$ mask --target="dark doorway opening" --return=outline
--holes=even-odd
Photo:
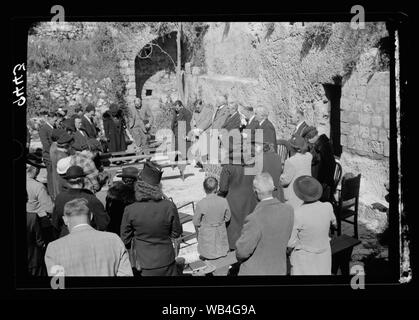
[[[341,138],[341,112],[340,108],[341,92],[341,85],[339,79],[337,79],[334,84],[323,84],[326,96],[330,103],[330,140],[332,145],[332,149],[335,156],[340,157],[342,153]]]

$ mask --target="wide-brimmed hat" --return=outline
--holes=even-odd
[[[305,146],[305,140],[301,136],[295,135],[289,140],[289,142],[291,147],[298,151],[301,151]]]
[[[63,158],[58,161],[57,164],[57,173],[61,175],[66,174],[67,170],[71,167],[71,161],[72,157],[70,156]]]
[[[156,164],[150,161],[146,161],[142,170],[139,175],[139,178],[143,181],[151,185],[156,186],[160,183],[163,172]]]
[[[310,176],[304,175],[306,176],[301,176],[295,179],[293,186],[294,191],[298,198],[306,202],[313,202],[318,200],[322,196],[323,190],[322,186],[319,181],[314,178]]]
[[[66,144],[71,142],[73,139],[73,137],[66,132],[62,134],[57,141],[57,144],[60,145]]]
[[[122,173],[118,175],[117,176],[117,177],[128,178],[135,178],[137,179],[139,174],[139,170],[137,168],[133,167],[126,167],[122,169]]]
[[[80,166],[71,166],[66,172],[65,176],[63,177],[66,179],[75,179],[83,177],[87,176],[86,175],[83,170]]]
[[[37,168],[46,168],[46,167],[43,162],[41,157],[36,154],[32,153],[29,153],[26,158],[26,163]]]

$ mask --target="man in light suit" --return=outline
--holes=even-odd
[[[287,271],[286,255],[287,245],[292,232],[294,220],[294,215],[293,208],[287,204],[283,204],[277,199],[272,196],[274,185],[272,178],[267,171],[258,175],[254,178],[253,185],[255,191],[260,201],[256,206],[253,212],[247,216],[240,237],[236,243],[236,257],[240,264],[239,275],[286,275]]]
[[[57,268],[64,270],[64,276],[133,276],[128,254],[121,239],[114,233],[98,231],[92,228],[89,223],[91,216],[86,199],[75,199],[66,203],[64,207],[64,221],[70,231],[69,235],[52,242],[48,245],[45,256],[45,262],[49,276],[54,276]]]
[[[133,114],[130,120],[129,128],[131,129],[133,137],[137,146],[145,146],[148,142],[149,132],[154,121],[154,116],[149,107],[142,104],[141,98],[136,98],[134,101],[134,109],[131,109]]]

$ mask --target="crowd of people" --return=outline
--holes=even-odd
[[[226,97],[220,97],[215,107],[197,100],[192,111],[177,100],[174,104],[172,122],[176,150],[180,149],[178,144],[183,138],[189,152],[180,152],[175,160],[188,160],[207,172],[203,185],[206,196],[196,204],[193,221],[196,231],[200,260],[221,259],[234,250],[238,261],[225,271],[225,275],[327,275],[331,273],[330,228],[336,223],[331,202],[333,197],[335,161],[330,142],[326,135],[319,135],[317,129],[302,120],[286,143],[290,155],[283,164],[278,153],[277,135],[266,108],[227,102]],[[69,118],[64,110],[43,113],[44,123],[39,130],[43,152],[27,153],[27,212],[28,272],[32,275],[52,275],[57,266],[62,267],[66,276],[169,276],[182,275],[183,267],[176,258],[175,242],[183,233],[176,205],[162,190],[162,167],[151,161],[145,162],[142,170],[132,167],[124,167],[119,177],[123,180],[112,182],[99,156],[104,152],[124,151],[126,147],[126,129],[130,128],[136,146],[146,145],[154,118],[150,111],[142,108],[141,100],[137,99],[135,105],[138,112],[127,125],[121,110],[113,103],[103,115],[103,136],[94,118],[96,110],[93,104],[78,110]],[[222,142],[222,136],[218,136],[220,153],[229,160],[222,164],[211,164],[208,146],[214,128],[228,132],[235,130],[241,133],[241,140]],[[254,159],[259,154],[264,161],[259,171],[252,174],[246,173],[246,169],[256,165]],[[96,195],[107,182],[109,186],[105,202],[101,202]],[[42,167],[48,172],[46,184],[36,180]],[[186,123],[186,133],[180,133],[178,129],[182,120]],[[263,132],[262,142],[255,138],[257,129]],[[250,141],[250,152],[244,152],[245,141]]]

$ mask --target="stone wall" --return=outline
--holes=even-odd
[[[371,65],[368,61],[376,55],[376,48],[361,57],[359,68],[345,84],[342,90],[341,110],[342,110],[341,122],[342,134],[342,144],[344,150],[364,156],[368,156],[375,159],[382,159],[389,156],[389,103],[390,85],[389,72],[373,72],[367,67]]]
[[[349,47],[354,36],[347,23],[336,23],[325,26],[325,40],[318,45],[307,46],[307,29],[310,24],[274,23],[274,30],[267,40],[265,36],[267,25],[263,23],[231,23],[229,31],[226,36],[224,23],[212,23],[204,39],[205,59],[206,64],[204,68],[192,67],[186,75],[186,91],[190,100],[201,98],[212,105],[218,95],[227,95],[230,100],[254,106],[265,105],[270,111],[270,118],[276,128],[278,138],[288,139],[298,120],[296,110],[301,110],[308,122],[318,127],[320,132],[331,137],[331,108],[340,108],[340,140],[343,150],[341,157],[344,172],[362,173],[361,192],[361,199],[366,205],[377,201],[384,202],[385,189],[383,184],[389,177],[388,171],[389,85],[389,72],[377,72],[375,67],[379,49],[371,47],[368,41],[355,43],[361,47],[359,57],[354,54],[354,48]],[[325,86],[341,86],[341,95],[340,106],[331,104]],[[384,24],[377,24],[374,33],[365,38],[378,39],[388,36]],[[348,76],[348,63],[352,58],[355,67]]]

